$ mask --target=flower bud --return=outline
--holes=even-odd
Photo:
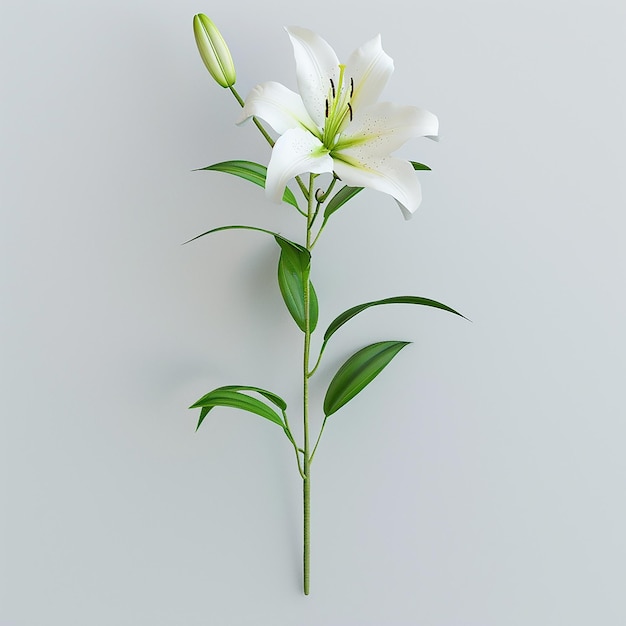
[[[219,31],[213,22],[205,14],[196,14],[193,19],[193,26],[195,38],[200,55],[208,71],[218,84],[225,88],[230,87],[235,84],[236,78],[235,70],[231,55],[227,46]]]

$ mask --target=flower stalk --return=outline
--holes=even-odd
[[[310,298],[310,265],[303,277],[305,323],[304,334],[303,365],[303,416],[304,450],[303,506],[303,590],[305,595],[309,595],[310,587],[310,536],[311,532],[310,519],[310,499],[311,493],[310,460],[309,407],[309,381],[310,375],[309,368],[311,331]],[[310,174],[307,201],[306,249],[310,252],[312,243],[311,230],[314,217],[314,206],[315,202],[314,189],[315,174]]]

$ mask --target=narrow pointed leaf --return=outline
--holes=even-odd
[[[355,353],[342,365],[333,378],[328,388],[324,401],[324,412],[327,417],[334,413],[354,397],[374,379],[398,353],[404,347],[410,343],[401,341],[384,341],[369,345]]]
[[[195,171],[217,171],[234,175],[243,178],[264,188],[266,179],[267,168],[260,164],[253,162],[241,160],[234,160],[217,163]]]
[[[426,298],[414,296],[397,296],[361,304],[353,307],[343,312],[331,322],[324,335],[325,342],[344,324],[359,313],[373,306],[388,304],[411,304],[422,305],[437,308],[464,317],[463,315],[448,306],[434,300]]]
[[[245,391],[253,391],[263,396],[283,411],[287,409],[287,405],[284,399],[270,391],[260,388],[252,386],[231,385],[218,388],[220,390]]]
[[[198,428],[210,410],[218,406],[236,408],[256,414],[285,428],[285,424],[277,412],[260,400],[237,391],[237,387],[221,387],[207,394],[194,403],[190,408],[202,408]],[[263,390],[265,397],[271,396],[280,401],[282,400],[277,396]],[[244,388],[245,389],[257,390],[254,388]]]
[[[185,242],[185,244],[189,243],[209,234],[212,234],[221,231],[236,229],[241,229],[262,232],[273,236],[282,249],[284,245],[289,246],[297,250],[304,251],[304,253],[309,254],[309,265],[310,263],[310,255],[306,249],[298,244],[285,238],[277,233],[258,227],[243,225],[229,225],[227,226],[218,227],[205,232]]]
[[[281,249],[278,267],[278,283],[284,301],[292,317],[300,329],[304,332],[306,327],[305,310],[304,285],[308,279],[310,263],[310,252],[300,246],[295,247],[292,242],[277,239]],[[309,280],[309,329],[312,333],[318,323],[318,300],[312,284]]]
[[[239,160],[218,163],[195,171],[207,170],[228,173],[240,177],[264,188],[266,183],[267,168],[260,164],[254,162]],[[282,200],[298,209],[297,201],[293,193],[289,188],[286,188]]]
[[[324,219],[328,219],[331,215],[358,193],[362,191],[363,187],[355,187],[345,186],[337,192],[331,199],[326,207],[324,214]]]
[[[431,171],[430,167],[424,164],[418,162],[412,161],[410,161],[411,165],[413,166],[414,170],[424,170]]]

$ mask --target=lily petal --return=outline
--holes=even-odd
[[[319,139],[304,129],[294,128],[285,132],[276,142],[272,150],[272,155],[268,165],[266,181],[266,195],[275,202],[280,202],[288,181],[298,175],[307,172],[319,174],[333,171],[333,161]]]
[[[409,162],[392,157],[371,156],[367,159],[358,160],[342,154],[334,159],[334,171],[348,186],[365,187],[386,193],[395,198],[401,209],[405,219],[409,219],[418,207],[421,201],[421,189],[419,181],[412,166]]]
[[[311,117],[320,129],[324,126],[326,106],[326,100],[331,88],[330,80],[332,79],[336,87],[339,73],[339,61],[332,47],[322,38],[310,30],[298,27],[285,28],[290,37],[294,51],[298,88],[305,106]]]
[[[354,88],[351,104],[354,112],[377,101],[394,70],[393,60],[383,51],[379,34],[353,52],[346,63],[346,75],[353,78]]]
[[[275,131],[280,134],[291,128],[304,128],[317,135],[318,130],[308,113],[299,94],[292,91],[280,83],[271,81],[255,86],[246,99],[240,118],[236,124],[240,125],[254,115],[269,123]]]
[[[362,111],[353,121],[346,134],[336,145],[336,151],[345,152],[359,159],[359,152],[364,151],[372,155],[388,155],[396,150],[410,139],[427,136],[436,136],[438,132],[438,120],[436,116],[428,111],[409,106],[403,106],[390,103],[376,103]]]

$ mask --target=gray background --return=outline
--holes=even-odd
[[[2,372],[0,618],[1,626],[347,625],[501,626],[620,625],[626,623],[625,399],[624,192],[626,5],[618,0],[475,2],[296,3],[284,1],[204,4],[140,0],[8,2],[0,9],[2,127],[0,262]],[[414,341],[367,390],[333,418],[314,467],[312,597],[300,593],[300,490],[292,450],[276,426],[246,413],[218,409],[196,435],[189,404],[216,385],[241,383],[261,385],[283,395],[298,413],[300,340],[275,287],[276,245],[259,233],[229,232],[182,247],[181,242],[212,227],[235,222],[260,225],[299,239],[302,221],[286,207],[267,203],[260,189],[227,175],[191,170],[237,157],[267,163],[269,150],[253,127],[235,128],[236,102],[205,73],[192,40],[191,17],[200,10],[214,17],[236,58],[241,93],[269,78],[296,87],[291,48],[282,25],[297,24],[317,30],[343,57],[378,31],[397,68],[383,99],[426,107],[441,118],[441,142],[412,141],[400,153],[434,167],[422,176],[425,201],[412,221],[405,223],[391,198],[368,190],[337,214],[315,252],[313,276],[321,303],[320,329],[352,304],[391,295],[414,294],[436,298],[463,311],[473,323],[440,312],[401,305],[368,311],[337,333],[314,385],[315,404],[338,365],[362,344],[387,338]]]

